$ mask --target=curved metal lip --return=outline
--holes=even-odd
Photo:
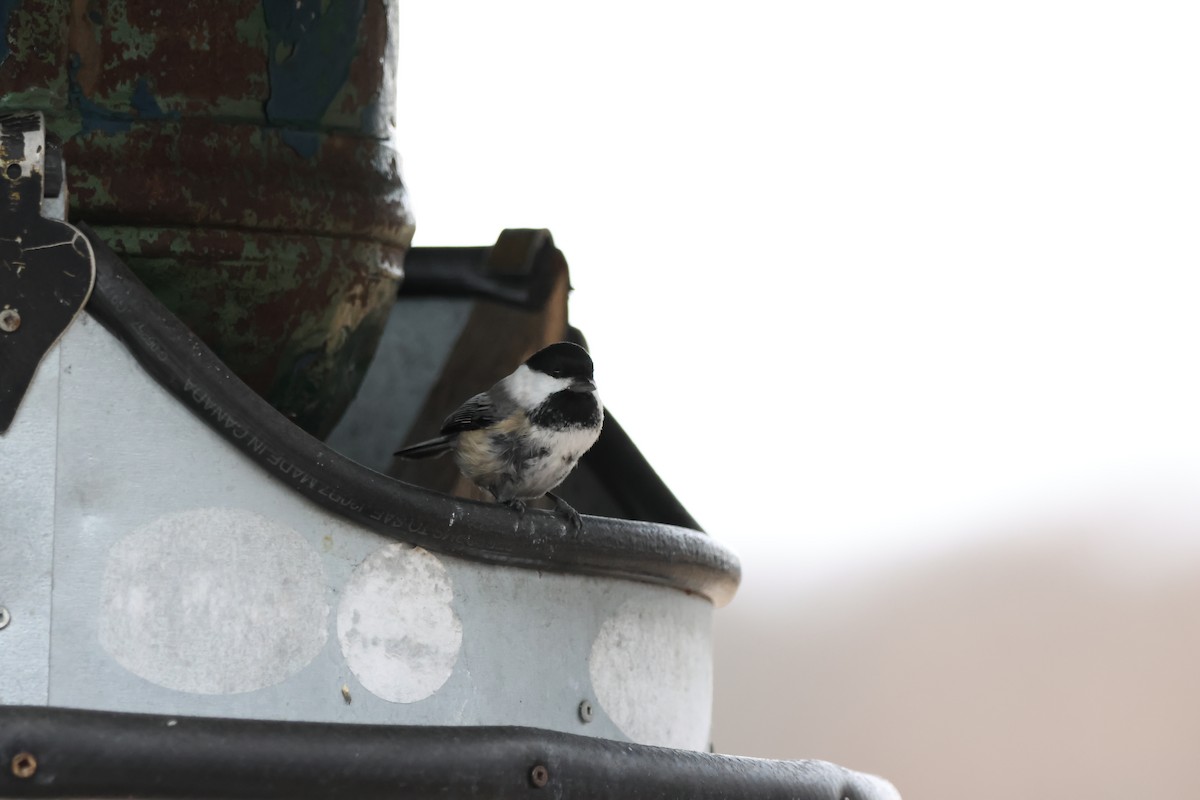
[[[197,798],[389,798],[590,798],[594,800],[665,800],[672,797],[705,800],[900,800],[888,782],[823,761],[776,761],[661,748],[526,727],[384,726],[150,715],[44,707],[0,706],[0,797],[56,797]]]
[[[123,262],[86,224],[78,225],[92,244],[96,262],[96,285],[86,311],[117,337],[155,380],[231,444],[275,478],[323,508],[385,536],[433,551],[485,563],[570,574],[618,578],[661,585],[704,596],[720,607],[732,599],[741,577],[737,556],[704,533],[665,524],[586,516],[583,531],[574,531],[561,517],[531,509],[520,518],[509,508],[449,496],[392,479],[348,459],[294,425],[238,379],[212,351],[154,297]]]

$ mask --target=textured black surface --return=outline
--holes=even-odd
[[[520,727],[393,727],[171,717],[32,707],[0,707],[0,797],[143,798],[340,798],[406,800],[421,798],[592,798],[604,800],[886,800],[897,797],[888,784],[825,762],[760,760],[657,748]],[[10,765],[24,753],[37,763],[32,776],[16,777]],[[532,778],[536,767],[545,785],[536,787]]]
[[[535,310],[542,308],[549,296],[558,272],[563,268],[555,256],[555,246],[549,231],[538,229],[507,229],[501,233],[496,245],[488,247],[439,247],[411,248],[405,258],[405,278],[400,287],[400,294],[411,296],[432,295],[445,297],[472,296],[517,307]]]
[[[13,163],[0,173],[0,186],[3,190],[3,210],[0,214],[0,313],[19,314],[20,326],[10,333],[0,329],[0,434],[8,429],[40,362],[82,308],[92,287],[91,252],[77,230],[65,223],[40,216],[44,185],[43,175],[33,170],[34,155],[25,153],[23,132],[36,131],[41,124],[41,115],[30,113],[0,115],[0,160]]]
[[[583,530],[574,530],[561,516],[529,509],[521,518],[508,508],[451,497],[393,480],[345,458],[291,423],[249,389],[146,289],[113,252],[82,225],[96,251],[97,284],[87,310],[121,340],[150,375],[226,439],[273,476],[313,502],[381,534],[435,551],[484,562],[566,573],[611,576],[664,585],[703,595],[720,605],[731,599],[741,576],[737,557],[701,532],[669,525],[585,516]]]

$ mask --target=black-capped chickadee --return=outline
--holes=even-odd
[[[593,362],[585,349],[565,341],[546,346],[488,390],[470,398],[444,421],[439,437],[403,448],[394,455],[408,459],[428,458],[452,451],[459,470],[479,487],[489,492],[499,501],[523,513],[526,501],[549,495],[558,510],[564,511],[577,529],[583,524],[578,512],[551,492],[569,475],[585,452],[592,447],[602,430],[603,410],[593,380]]]

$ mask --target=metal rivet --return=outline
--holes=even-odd
[[[7,177],[12,180],[16,180],[21,177],[23,171],[21,165],[17,163],[12,163],[7,167],[6,172]]]
[[[15,332],[21,326],[21,318],[19,312],[15,309],[7,308],[0,311],[0,330],[9,333]]]
[[[11,621],[11,615],[7,608],[0,606],[0,630],[2,630],[8,626]]]
[[[21,779],[27,779],[33,776],[37,770],[37,759],[30,753],[26,752],[22,752],[13,757],[11,764],[11,770],[14,776]]]
[[[540,764],[533,767],[530,773],[530,781],[534,787],[539,788],[546,786],[549,781],[549,773],[546,767]]]
[[[583,700],[578,707],[578,713],[582,722],[587,723],[591,722],[593,719],[593,707],[589,700]]]

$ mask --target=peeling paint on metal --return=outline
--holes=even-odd
[[[247,232],[175,229],[97,228],[102,237],[121,254],[151,290],[222,358],[249,385],[303,427],[323,437],[353,397],[378,344],[394,298],[401,251],[371,242],[308,236],[254,235]]]
[[[348,85],[350,67],[355,57],[366,0],[356,0],[334,4],[317,0],[263,0],[263,10],[268,31],[268,73],[271,93],[264,107],[268,124],[284,127],[283,140],[303,159],[316,155],[320,141],[313,132],[336,96]]]
[[[3,34],[0,38],[0,66],[6,60],[10,52],[9,37],[9,26],[10,20],[13,10],[20,5],[21,0],[0,0],[0,30]]]
[[[200,508],[160,516],[116,542],[107,556],[100,600],[99,639],[105,650],[126,669],[151,683],[178,691],[201,694],[231,694],[252,691],[280,683],[305,667],[319,654],[327,639],[326,585],[318,554],[299,533],[275,521],[244,509]]]
[[[377,550],[359,565],[345,588],[338,608],[337,623],[339,643],[351,671],[367,690],[386,701],[410,704],[435,694],[451,676],[462,646],[463,626],[452,606],[454,593],[446,570],[439,559],[424,549],[396,543]]]
[[[86,97],[79,85],[78,75],[82,67],[78,54],[72,53],[69,58],[68,69],[71,103],[77,109],[80,116],[80,130],[84,133],[95,131],[111,135],[126,132],[131,128],[132,119],[130,115],[113,112]]]
[[[647,603],[642,600],[627,600],[614,616],[604,622],[594,642],[589,659],[589,671],[599,705],[625,735],[636,743],[697,750],[707,750],[711,725],[712,680],[711,613],[694,614],[679,606]]]
[[[0,73],[0,107],[45,109],[48,127],[63,139],[72,220],[86,220],[243,379],[308,431],[321,437],[330,430],[353,395],[396,295],[402,261],[413,234],[412,215],[392,141],[395,132],[397,0],[229,0],[220,4],[73,0],[0,0],[0,15],[8,13],[8,56]],[[181,311],[198,289],[217,294],[207,321]],[[206,259],[207,241],[244,238],[244,252]],[[164,230],[174,237],[170,255],[157,251]],[[281,269],[269,262],[283,253]]]
[[[359,29],[365,8],[365,0],[353,0],[332,4],[318,0],[263,0],[263,8],[268,30],[268,70],[271,94],[264,108],[270,124],[290,127],[311,128],[317,125],[332,101],[347,81],[359,36]]]
[[[146,79],[144,77],[137,80],[131,99],[131,106],[140,119],[155,119],[178,118],[178,112],[165,113],[153,94]]]
[[[316,155],[319,149],[321,139],[315,132],[291,130],[281,131],[282,138],[300,157],[308,159]]]

